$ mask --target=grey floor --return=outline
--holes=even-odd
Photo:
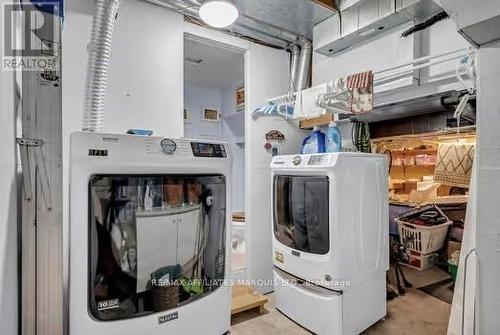
[[[401,296],[388,303],[388,314],[385,320],[381,321],[368,329],[364,334],[371,335],[433,335],[446,334],[447,325],[450,311],[450,305],[440,300],[417,289],[410,289],[405,296]],[[274,299],[272,294],[270,294],[268,303],[265,307],[267,311],[264,315],[260,315],[255,311],[251,311],[245,312],[233,317],[232,322],[231,335],[258,335],[263,334],[294,335],[306,335],[311,333],[301,327],[286,317],[274,308]]]
[[[409,290],[404,296],[400,296],[387,303],[388,314],[386,318],[369,328],[364,334],[371,335],[435,335],[446,334],[447,327],[450,311],[450,304],[444,301],[448,299],[437,299],[442,293],[437,295],[425,293],[421,288],[427,284],[431,284],[435,281],[445,281],[449,276],[439,270],[429,270],[428,274],[417,271],[408,271],[408,277],[416,287]],[[273,294],[268,294],[269,302],[265,305],[266,313],[259,315],[257,311],[249,311],[233,316],[232,321],[231,335],[258,335],[262,334],[295,335],[311,334],[275,309]],[[441,285],[440,291],[451,289],[449,283]]]

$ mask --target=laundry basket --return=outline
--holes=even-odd
[[[403,214],[394,220],[398,223],[398,226],[400,241],[405,244],[406,248],[412,251],[415,251],[425,255],[440,250],[444,245],[444,243],[449,227],[452,223],[436,205],[429,205],[424,207],[416,209]],[[425,225],[408,222],[409,218],[413,218],[422,212],[428,211],[430,210],[437,211],[442,217],[443,224]]]
[[[179,286],[176,282],[175,284],[171,284],[162,286],[152,286],[152,299],[153,307],[154,311],[159,312],[163,311],[177,307],[179,300],[179,295],[180,293]]]
[[[395,219],[398,224],[399,233],[401,242],[407,241],[406,245],[407,249],[425,254],[431,253],[441,249],[444,245],[444,243],[449,227],[452,223],[451,221],[438,225],[432,226],[423,226],[409,223],[396,219]]]
[[[429,268],[438,261],[439,255],[435,253],[426,254],[422,254],[412,251],[408,251],[408,259],[405,261],[400,261],[400,264],[409,267],[422,271]]]

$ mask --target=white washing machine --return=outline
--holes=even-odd
[[[224,143],[179,139],[79,132],[71,135],[69,255],[69,335],[89,335],[224,334],[230,330],[231,288],[224,281],[230,277],[231,171],[231,158],[228,146]]]
[[[273,252],[276,308],[301,325],[317,334],[358,334],[386,315],[386,272],[389,268],[388,241],[388,165],[386,155],[351,153],[330,153],[328,154],[278,156],[272,159],[273,230]]]

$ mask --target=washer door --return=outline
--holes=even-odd
[[[89,183],[89,288],[89,310],[92,316],[99,320],[115,320],[146,315],[175,308],[189,303],[211,293],[221,285],[225,274],[226,208],[226,184],[224,176],[174,175],[93,175]]]
[[[326,176],[307,176],[285,175],[276,175],[273,182],[274,204],[274,235],[279,242],[297,251],[315,254],[327,254],[330,248],[329,241],[329,178]]]

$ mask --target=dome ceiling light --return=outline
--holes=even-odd
[[[201,19],[206,23],[211,26],[217,28],[224,28],[229,26],[235,22],[239,15],[238,10],[232,1],[228,0],[206,0],[201,6],[199,10],[199,14]]]

